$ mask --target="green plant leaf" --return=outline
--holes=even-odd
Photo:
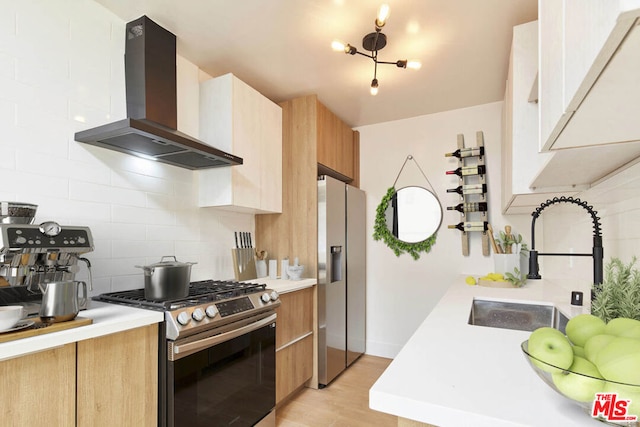
[[[504,274],[504,278],[514,286],[517,287],[521,287],[526,283],[527,279],[525,275],[521,273],[519,269],[518,268],[514,268],[514,273],[507,272]]]
[[[595,298],[592,302],[591,313],[596,316],[607,322],[614,318],[625,317],[640,320],[640,271],[634,268],[637,259],[634,256],[630,263],[625,265],[619,258],[612,258],[609,263],[605,266],[605,276],[601,286],[593,288]]]

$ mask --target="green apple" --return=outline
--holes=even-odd
[[[595,364],[602,375],[607,380],[634,385],[640,385],[640,340],[632,338],[622,337],[615,337],[597,353]]]
[[[571,399],[581,402],[592,402],[595,397],[595,393],[602,392],[605,382],[594,364],[581,357],[575,356],[573,362],[568,371],[560,371],[552,374],[553,381],[556,387],[562,394]]]
[[[634,386],[612,382],[606,381],[605,383],[603,392],[608,393],[618,393],[618,400],[626,399],[631,401],[627,407],[627,415],[636,415],[640,420],[640,386]]]
[[[609,321],[606,326],[605,330],[605,334],[613,335],[621,337],[626,337],[640,339],[640,321],[634,319],[626,318],[616,318]]]
[[[584,358],[586,358],[585,354],[584,347],[574,345],[572,348],[573,349],[574,357],[577,356]]]
[[[567,369],[571,366],[574,356],[571,344],[565,335],[558,330],[550,327],[541,327],[532,332],[528,341],[528,353],[534,358],[539,360],[530,360],[537,366],[544,371],[552,373]],[[540,364],[538,361],[545,362]]]
[[[616,337],[612,335],[602,334],[600,335],[596,335],[588,339],[584,346],[584,350],[586,359],[593,363],[597,366],[597,355],[603,347],[604,347]]]
[[[575,345],[580,346],[584,346],[588,338],[595,335],[599,335],[605,333],[605,329],[606,325],[604,321],[598,317],[590,314],[580,314],[570,319],[565,327],[566,334],[570,341]]]

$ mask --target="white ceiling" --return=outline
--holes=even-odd
[[[385,0],[122,0],[95,0],[127,22],[145,15],[175,34],[178,40],[177,52],[214,77],[231,72],[275,102],[279,102],[307,94],[317,94],[321,102],[353,127],[478,105],[503,100],[513,26],[537,19],[537,0],[387,0],[392,12],[383,30],[387,37],[387,46],[379,52],[379,60],[417,59],[423,63],[421,70],[400,69],[393,65],[378,65],[379,94],[374,97],[369,92],[374,66],[370,59],[358,55],[352,56],[332,51],[329,44],[336,38],[362,49],[361,38],[374,30],[374,21],[379,5]]]

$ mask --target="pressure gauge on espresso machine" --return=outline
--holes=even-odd
[[[40,224],[39,228],[40,232],[46,235],[46,236],[53,237],[58,235],[61,231],[61,226],[57,223],[53,221],[47,221]]]

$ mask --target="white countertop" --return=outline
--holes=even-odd
[[[65,330],[7,342],[0,344],[0,361],[52,348],[70,343],[98,337],[164,321],[164,312],[134,308],[121,305],[103,303],[95,301],[90,301],[89,309],[81,311],[78,316],[93,319],[93,324],[81,326]]]
[[[469,325],[468,320],[473,297],[504,300],[533,302],[538,301],[553,302],[568,318],[587,311],[588,307],[571,307],[569,291],[546,280],[530,281],[523,288],[515,289],[494,288],[466,285],[462,276],[451,287],[370,390],[369,403],[372,409],[409,419],[442,427],[560,426],[567,427],[603,426],[600,422],[594,420],[577,405],[558,394],[542,381],[529,366],[519,345],[529,338],[530,332]]]
[[[265,278],[260,278],[248,281],[250,282],[261,283],[266,284],[267,288],[272,289],[276,291],[281,294],[298,290],[306,288],[311,287],[317,284],[317,279],[313,278],[303,278],[300,280],[293,280],[271,279],[264,277]]]

